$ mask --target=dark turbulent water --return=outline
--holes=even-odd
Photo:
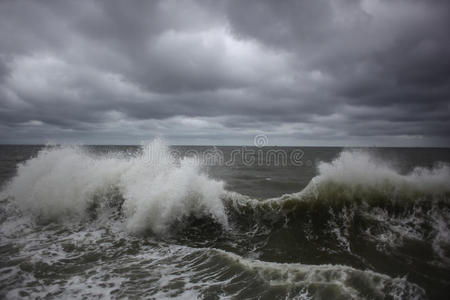
[[[66,147],[0,146],[0,288],[0,298],[86,299],[90,298],[277,299],[447,299],[450,286],[450,149],[406,149],[394,148],[372,149],[253,147],[166,147],[160,140],[142,147],[97,146]],[[215,154],[212,161],[205,153]]]

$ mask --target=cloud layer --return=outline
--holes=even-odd
[[[357,145],[450,146],[450,2],[443,0],[377,0],[207,1],[174,0],[148,1],[20,1],[5,0],[0,3],[0,143],[81,142],[99,144],[106,143],[133,144],[158,136],[165,136],[171,143],[188,144],[251,144],[253,135],[263,132],[268,135],[272,144],[305,145]]]

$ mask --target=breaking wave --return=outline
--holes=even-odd
[[[219,287],[229,295],[246,296],[246,286],[238,284],[241,277],[260,286],[256,290],[270,286],[269,294],[255,296],[270,296],[270,292],[283,290],[286,297],[326,298],[330,295],[345,298],[369,297],[374,298],[425,298],[425,290],[441,294],[443,287],[450,286],[450,276],[446,275],[450,264],[450,167],[445,164],[437,164],[432,168],[417,167],[408,173],[403,173],[363,151],[343,151],[334,161],[318,163],[317,174],[301,192],[268,199],[257,199],[226,190],[224,182],[211,179],[203,170],[197,159],[173,157],[163,141],[156,140],[132,155],[120,153],[94,154],[82,147],[47,147],[32,158],[18,166],[17,172],[2,192],[2,210],[0,216],[2,224],[1,233],[5,239],[20,240],[20,232],[38,236],[35,241],[47,240],[49,235],[41,236],[41,232],[32,230],[10,215],[21,214],[33,218],[37,224],[82,224],[82,232],[92,230],[87,224],[96,224],[94,220],[106,220],[106,227],[120,237],[112,242],[121,244],[123,240],[139,238],[142,233],[156,234],[158,240],[171,246],[163,247],[158,268],[166,268],[167,278],[153,274],[147,275],[158,280],[158,290],[152,292],[154,296],[168,297],[160,287],[167,283],[172,294],[181,280],[186,284],[177,293],[182,296],[200,296],[203,290],[215,293],[214,288]],[[131,261],[142,259],[134,255],[134,241],[129,243]],[[116,232],[115,224],[125,225],[128,230]],[[157,256],[159,247],[153,246],[147,250]],[[436,277],[421,273],[424,269],[440,275]],[[65,237],[61,248],[72,249]],[[151,266],[157,263],[158,259],[151,257]],[[413,283],[425,283],[425,287]],[[94,232],[104,229],[95,227]]]
[[[156,233],[164,233],[172,223],[186,216],[209,216],[222,225],[227,227],[227,219],[220,196],[224,193],[223,183],[209,178],[200,171],[200,166],[195,160],[188,158],[177,160],[171,156],[166,145],[160,140],[156,140],[136,154],[129,156],[117,154],[109,154],[102,156],[94,156],[81,147],[65,147],[48,148],[39,152],[37,156],[19,165],[17,174],[6,187],[4,195],[14,198],[15,203],[23,210],[30,212],[40,220],[45,222],[55,220],[59,221],[87,216],[94,210],[102,209],[106,210],[113,206],[120,206],[123,213],[127,218],[127,228],[134,232],[150,230]]]
[[[362,246],[361,241],[375,247],[379,251],[386,254],[398,253],[415,256],[420,260],[443,266],[450,266],[450,169],[448,165],[438,163],[433,169],[417,167],[408,174],[401,174],[385,162],[377,160],[367,153],[359,151],[343,151],[333,162],[321,162],[318,166],[318,173],[301,192],[264,200],[253,199],[236,193],[229,193],[226,203],[232,223],[241,224],[241,230],[246,231],[256,228],[257,235],[269,232],[269,242],[264,241],[264,248],[274,239],[279,243],[289,243],[289,238],[294,237],[303,242],[301,250],[306,251],[307,245],[317,240],[333,241],[327,244],[328,253],[347,253],[360,257],[357,253]],[[409,249],[411,243],[433,254],[427,258],[420,258]],[[275,232],[284,231],[289,237],[285,240],[273,238]],[[279,256],[286,255],[296,256],[297,253],[283,253]],[[312,247],[309,252],[318,251]]]
[[[284,218],[288,214],[311,210],[331,212],[330,217],[336,212],[346,208],[349,212],[363,211],[373,219],[397,216],[402,214],[417,215],[421,213],[430,216],[438,211],[445,215],[434,220],[444,219],[440,224],[441,231],[448,230],[448,213],[450,197],[450,167],[441,163],[432,168],[418,167],[408,174],[401,174],[386,163],[378,160],[361,151],[344,151],[333,162],[322,162],[317,165],[318,173],[302,191],[272,199],[261,200],[225,190],[223,182],[208,178],[195,158],[174,158],[163,141],[156,140],[135,154],[129,155],[114,153],[99,155],[92,154],[82,147],[69,146],[46,148],[40,151],[37,156],[19,165],[16,175],[3,190],[3,198],[11,197],[21,210],[29,212],[42,222],[71,220],[75,218],[85,218],[102,211],[118,210],[126,219],[127,228],[134,232],[151,231],[158,234],[166,233],[174,223],[178,223],[188,218],[200,219],[208,218],[225,229],[229,228],[229,221],[244,217],[251,220]]]

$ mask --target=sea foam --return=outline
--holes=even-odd
[[[62,220],[83,217],[96,206],[104,204],[95,202],[108,200],[102,196],[116,190],[123,201],[121,205],[125,215],[128,229],[134,232],[150,230],[156,233],[164,233],[173,222],[192,215],[197,217],[204,216],[211,217],[223,226],[227,226],[227,219],[220,196],[224,193],[223,183],[212,179],[202,173],[198,161],[188,158],[178,159],[172,156],[167,145],[162,140],[156,140],[142,148],[140,152],[132,156],[108,155],[98,156],[91,154],[84,148],[75,146],[66,146],[47,148],[40,151],[37,156],[19,165],[16,175],[5,188],[3,194],[14,199],[21,210],[30,212],[42,220]]]
[[[401,173],[386,162],[376,158],[368,153],[363,151],[343,151],[336,159],[331,162],[320,162],[318,165],[318,175],[312,182],[316,184],[320,182],[333,182],[345,185],[351,187],[359,186],[372,187],[380,187],[384,185],[390,185],[399,188],[406,188],[418,190],[426,192],[450,192],[450,169],[448,165],[441,163],[432,168],[416,167],[410,173],[404,174]]]

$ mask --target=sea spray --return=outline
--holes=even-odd
[[[419,192],[438,195],[450,192],[450,166],[439,162],[434,168],[415,167],[413,171],[407,174],[402,174],[392,167],[386,162],[375,158],[368,153],[363,151],[343,151],[336,159],[331,162],[320,162],[318,165],[318,176],[314,179],[315,184],[326,184],[330,182],[344,186],[348,188],[379,189],[387,192],[398,193],[412,193]]]
[[[223,182],[209,179],[196,159],[174,157],[163,142],[157,140],[130,155],[122,152],[107,153],[87,147],[47,147],[21,165],[3,193],[8,199],[2,200],[0,214],[0,246],[8,261],[0,261],[0,296],[16,298],[27,293],[43,297],[190,297],[212,297],[221,293],[222,297],[343,298],[440,298],[447,293],[450,280],[450,235],[449,166],[438,162],[432,168],[415,167],[408,172],[400,172],[389,164],[363,151],[347,150],[326,161],[319,163],[316,174],[302,191],[264,200],[225,190]],[[264,169],[264,178],[276,176],[279,170]],[[242,169],[230,169],[238,177]],[[102,289],[93,288],[99,281]],[[257,177],[262,174],[252,170]],[[255,189],[262,187],[253,183]]]
[[[450,266],[450,169],[448,165],[439,163],[432,168],[415,167],[410,173],[402,174],[385,162],[377,159],[364,151],[343,151],[337,158],[330,162],[318,163],[317,174],[301,192],[263,200],[254,199],[235,193],[228,193],[225,203],[229,212],[229,219],[242,226],[241,231],[252,231],[254,236],[260,236],[267,232],[268,239],[274,238],[272,233],[282,230],[289,236],[294,237],[307,243],[318,238],[326,240],[334,240],[328,251],[345,252],[361,257],[355,252],[361,239],[371,243],[378,251],[389,255],[394,251],[401,251],[408,255],[413,255],[405,245],[412,243],[418,244],[429,253],[428,263]],[[296,255],[294,250],[279,255],[281,256]],[[277,238],[278,243],[289,243],[289,239],[283,240]],[[271,242],[264,241],[264,247]],[[307,248],[302,246],[301,252]]]
[[[40,220],[49,221],[53,220],[62,221],[69,219],[86,217],[90,209],[99,205],[95,201],[106,198],[101,196],[109,193],[113,190],[117,190],[123,199],[122,208],[126,218],[127,227],[134,232],[149,230],[159,234],[164,233],[173,222],[189,216],[207,216],[227,227],[227,218],[220,197],[224,192],[223,183],[209,178],[201,172],[201,167],[195,159],[189,158],[178,159],[171,156],[167,146],[162,140],[155,140],[133,156],[123,157],[115,155],[94,156],[81,147],[67,146],[46,148],[40,151],[37,156],[19,165],[17,174],[6,187],[4,194],[13,198],[21,210],[30,212]]]

